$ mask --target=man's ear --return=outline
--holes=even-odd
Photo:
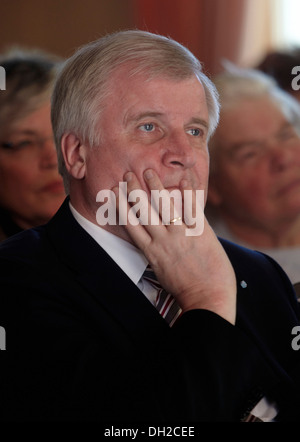
[[[64,159],[65,165],[67,170],[72,177],[76,179],[80,179],[84,178],[85,174],[86,162],[85,163],[87,146],[85,146],[77,136],[71,133],[67,133],[69,134],[64,134],[61,140],[61,148]]]

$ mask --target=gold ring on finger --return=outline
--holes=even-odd
[[[173,223],[174,223],[181,220],[183,218],[180,217],[176,217],[178,218],[175,218],[171,220],[170,219],[170,224]]]

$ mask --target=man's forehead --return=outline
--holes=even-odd
[[[109,75],[109,81],[118,85],[122,82],[137,82],[142,81],[146,83],[157,80],[176,83],[177,82],[185,81],[193,79],[197,80],[201,86],[201,81],[196,73],[192,71],[188,71],[176,74],[171,73],[161,65],[159,69],[155,66],[143,66],[136,63],[132,63],[128,62],[122,64],[111,71]]]
[[[119,114],[125,126],[132,122],[140,120],[145,117],[151,117],[161,119],[177,115],[191,121],[197,122],[208,128],[209,124],[209,120],[208,109],[204,87],[196,75],[192,75],[186,78],[173,78],[166,75],[157,75],[151,78],[141,73],[131,75],[128,71],[123,68],[115,73],[114,77],[110,78],[111,83],[110,92],[106,102],[110,109],[114,109],[114,112]]]
[[[148,74],[140,73],[132,75],[128,71],[118,70],[110,78],[108,84],[108,88],[113,94],[117,94],[121,99],[124,96],[140,96],[142,102],[149,89],[157,89],[155,95],[153,95],[153,102],[159,96],[160,92],[172,92],[176,93],[177,89],[182,86],[182,89],[186,88],[186,91],[193,89],[192,94],[197,93],[201,94],[206,103],[206,98],[204,88],[199,78],[195,75],[191,75],[185,78],[176,78],[163,74],[148,77]],[[170,88],[166,87],[170,83]]]
[[[151,118],[164,121],[168,117],[175,120],[178,118],[186,117],[191,122],[198,123],[208,127],[208,111],[205,96],[202,101],[200,97],[192,102],[187,99],[188,104],[181,101],[182,93],[180,94],[178,99],[173,100],[173,94],[168,91],[167,96],[158,94],[153,100],[151,94],[149,94],[149,101],[139,94],[136,100],[133,100],[132,105],[127,107],[124,117],[124,124],[142,120],[146,118]],[[170,100],[168,94],[172,95]]]

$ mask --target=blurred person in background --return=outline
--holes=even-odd
[[[0,65],[5,69],[6,77],[6,90],[0,91],[0,241],[25,229],[47,222],[57,210],[65,197],[63,183],[57,169],[57,157],[53,140],[50,116],[50,99],[53,83],[61,62],[54,57],[38,51],[14,50],[0,56]]]
[[[272,78],[256,70],[245,70],[229,66],[227,70],[214,79],[219,93],[221,105],[220,123],[210,143],[211,167],[208,197],[208,217],[216,233],[220,236],[247,247],[264,252],[275,259],[284,269],[294,284],[300,282],[300,143],[299,132],[300,114],[298,101],[278,87]]]

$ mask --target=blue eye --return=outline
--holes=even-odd
[[[196,128],[192,128],[194,129],[190,129],[189,131],[191,135],[196,137],[200,135],[201,133],[200,129]]]
[[[147,132],[152,132],[154,129],[154,124],[150,123],[146,123],[142,125],[141,124],[140,128],[142,131]]]

